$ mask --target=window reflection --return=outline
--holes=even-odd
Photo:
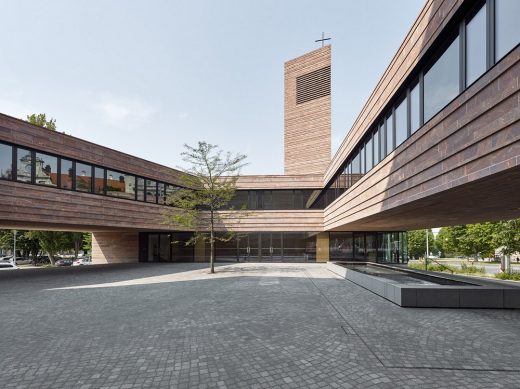
[[[71,160],[69,160],[61,158],[60,161],[60,187],[63,189],[73,189],[73,164]]]
[[[420,125],[420,86],[418,82],[414,87],[411,88],[410,93],[410,112],[411,134],[412,134],[419,129]]]
[[[146,202],[153,203],[157,203],[157,185],[156,181],[147,179],[146,182]]]
[[[92,192],[92,166],[87,164],[76,162],[76,190],[84,192]]]
[[[131,199],[135,199],[135,176],[111,170],[107,170],[107,175],[106,194],[110,196],[115,197]]]
[[[138,178],[137,179],[137,200],[140,201],[145,201],[145,179],[140,177]]]
[[[395,137],[396,135],[395,143],[396,147],[398,146],[406,140],[408,135],[407,112],[407,101],[405,98],[397,107],[395,110]]]
[[[466,26],[466,85],[470,85],[486,71],[486,8],[484,5],[480,10],[469,22]]]
[[[426,122],[430,119],[454,98],[459,94],[459,37],[457,37],[428,71],[424,76],[424,121]]]
[[[0,144],[0,178],[5,179],[12,179],[12,146],[7,145],[3,144]]]
[[[104,177],[105,169],[97,167],[95,167],[94,193],[99,194],[104,194],[105,190],[105,186]]]
[[[495,17],[496,21],[495,36],[495,58],[497,62],[499,60],[520,42],[520,29],[519,25],[520,7],[520,1],[516,0],[495,0]]]
[[[58,165],[56,157],[41,153],[35,153],[35,183],[37,184],[51,186],[57,186],[57,165]]]
[[[28,182],[28,183],[32,182],[32,154],[29,150],[21,148],[17,148],[17,180],[23,182]]]

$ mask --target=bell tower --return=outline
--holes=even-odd
[[[331,160],[331,46],[328,45],[286,62],[284,72],[284,88],[285,92],[284,105],[284,175],[323,174]]]

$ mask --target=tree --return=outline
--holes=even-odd
[[[67,235],[67,239],[69,240],[69,244],[72,249],[73,247],[75,258],[77,260],[79,251],[82,247],[84,237],[84,233],[82,232],[68,232]]]
[[[38,238],[43,251],[47,252],[52,266],[55,264],[55,257],[57,254],[59,252],[70,247],[70,240],[66,232],[52,231],[35,231],[35,234]]]
[[[462,225],[463,226],[459,226],[445,227],[441,228],[437,236],[436,243],[436,247],[441,251],[444,256],[454,256],[458,255],[463,254],[461,240],[466,233],[466,226]]]
[[[485,223],[472,224],[466,226],[465,234],[459,238],[459,242],[460,248],[465,255],[478,257],[480,255],[483,257],[494,257],[495,244],[494,239],[496,232],[496,223],[487,222]]]
[[[210,272],[214,274],[214,256],[215,240],[227,241],[233,238],[233,233],[229,230],[226,235],[216,236],[216,226],[221,227],[225,225],[225,221],[230,219],[237,220],[246,214],[230,209],[229,204],[235,194],[237,181],[241,168],[246,165],[244,161],[247,156],[240,154],[223,153],[217,146],[204,142],[198,142],[198,146],[194,147],[184,144],[186,150],[181,154],[184,161],[190,166],[183,170],[183,188],[176,191],[168,197],[167,203],[176,208],[166,211],[164,218],[164,223],[179,225],[194,232],[193,238],[189,240],[187,244],[195,244],[199,241],[210,244]]]
[[[424,257],[426,250],[426,234],[425,230],[416,230],[414,231],[408,231],[408,252],[411,257],[415,258]],[[434,236],[431,230],[428,230],[428,235],[430,252],[434,245]]]
[[[514,220],[502,221],[497,223],[495,233],[494,242],[496,247],[501,247],[502,255],[510,255],[516,252],[520,252],[520,219],[512,219]]]
[[[83,234],[83,247],[84,252],[88,252],[91,253],[92,251],[92,233],[86,232],[84,233]]]
[[[17,256],[21,254],[21,256],[27,258],[30,254],[34,258],[37,256],[41,248],[38,239],[34,235],[34,231],[29,231],[17,230]],[[13,230],[9,230],[0,230],[0,248],[6,250],[10,250],[12,253],[14,242]]]
[[[51,119],[47,121],[46,116],[46,114],[42,113],[38,114],[27,115],[27,121],[35,125],[46,128],[53,131],[56,131],[56,119],[52,118]]]

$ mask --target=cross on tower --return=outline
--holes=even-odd
[[[325,35],[323,31],[322,34],[322,39],[315,40],[315,42],[320,42],[322,43],[322,47],[324,47],[324,42],[328,40],[331,40],[331,38],[325,38]]]

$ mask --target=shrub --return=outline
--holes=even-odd
[[[434,263],[428,263],[428,267],[427,270],[429,271],[440,272],[450,272],[452,273],[456,271],[453,267]],[[425,266],[424,261],[409,261],[408,263],[408,267],[412,269],[421,270],[425,270]]]
[[[484,267],[478,267],[473,265],[469,265],[469,267],[466,263],[462,263],[460,269],[456,269],[456,272],[463,274],[470,274],[485,273],[485,271]]]
[[[518,272],[502,272],[495,274],[495,277],[504,280],[509,280],[520,281],[520,273]]]

